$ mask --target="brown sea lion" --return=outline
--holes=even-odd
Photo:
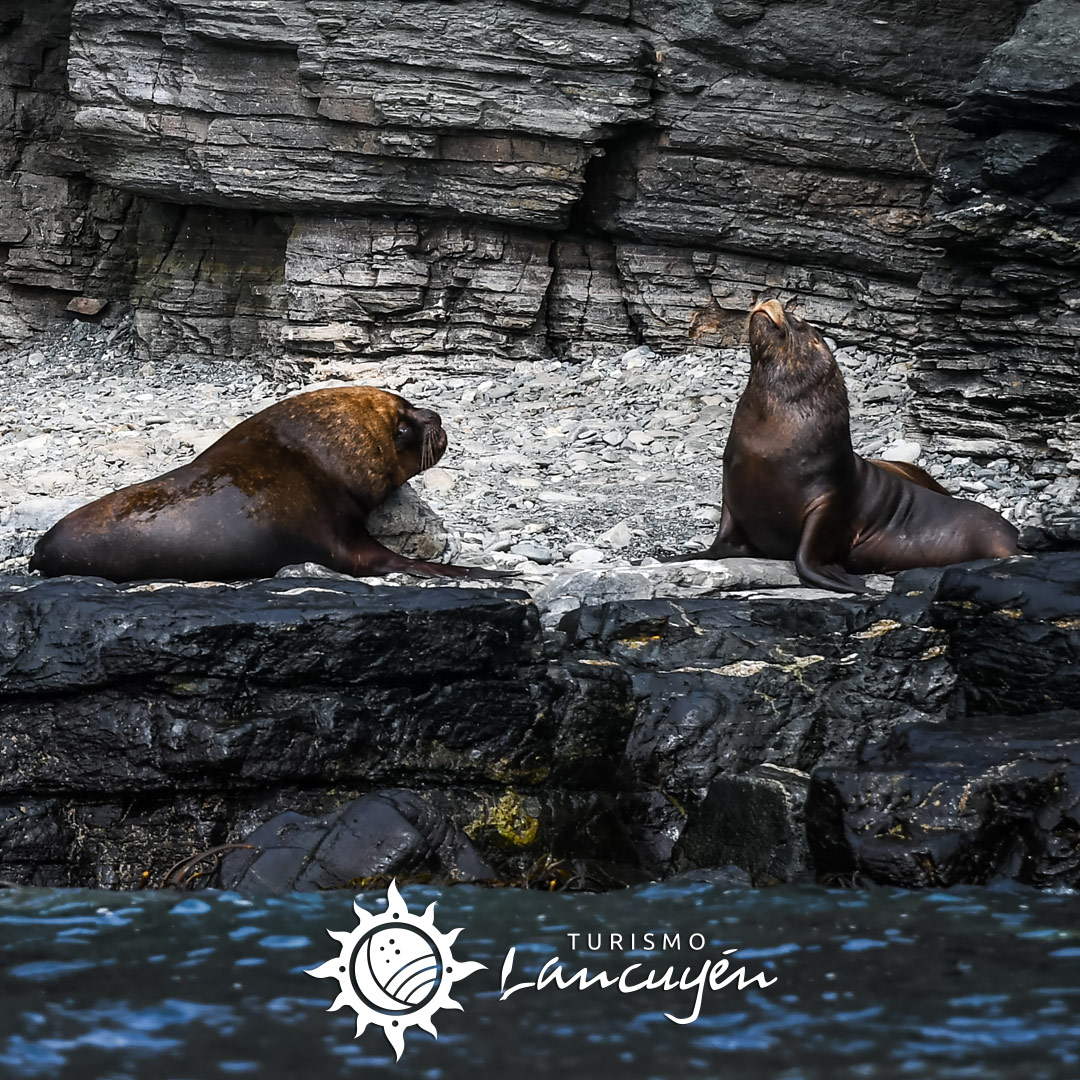
[[[149,579],[232,580],[270,576],[287,564],[314,562],[354,576],[402,571],[430,576],[471,577],[495,576],[481,570],[407,558],[386,548],[367,533],[364,518],[396,488],[440,459],[448,442],[437,413],[416,407],[397,395],[370,386],[315,390],[278,402],[237,425],[187,465],[98,499],[64,517],[38,540],[29,568],[50,576],[73,574],[100,576],[118,582]]]
[[[719,558],[751,556],[794,560],[799,577],[807,584],[840,591],[866,592],[861,573],[886,572],[1017,554],[1017,530],[999,514],[976,502],[952,497],[924,471],[907,463],[868,461],[853,452],[850,434],[848,400],[842,375],[820,332],[770,299],[755,305],[749,319],[751,373],[736,408],[723,457],[722,515],[716,539],[709,549],[678,558]]]

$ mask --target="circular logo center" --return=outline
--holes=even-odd
[[[424,1007],[438,990],[443,972],[440,953],[433,939],[418,927],[401,924],[371,928],[358,942],[350,964],[353,987],[358,997],[371,1009],[379,1013],[402,1015],[414,1012]]]

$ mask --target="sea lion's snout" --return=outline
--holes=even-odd
[[[775,299],[766,299],[753,306],[750,315],[752,321],[754,315],[759,313],[764,314],[778,328],[783,328],[787,322],[787,315],[782,305]]]
[[[748,334],[752,361],[773,362],[784,360],[790,350],[791,324],[783,307],[775,298],[759,301],[750,311],[748,322]]]
[[[433,410],[413,407],[412,413],[421,435],[420,460],[419,467],[421,472],[432,466],[441,458],[448,445],[448,439],[439,414]]]

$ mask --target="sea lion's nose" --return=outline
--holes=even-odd
[[[429,424],[437,426],[441,426],[441,419],[440,415],[432,410],[422,409],[418,411],[418,417],[422,423]]]
[[[781,304],[775,299],[767,299],[760,302],[753,307],[750,314],[752,316],[756,313],[760,312],[764,314],[778,327],[783,327],[786,321],[786,314]]]

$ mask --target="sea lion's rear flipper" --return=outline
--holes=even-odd
[[[837,536],[842,534],[842,526],[833,520],[832,507],[830,500],[822,499],[812,508],[805,518],[795,558],[795,567],[799,577],[806,584],[835,591],[858,593],[866,593],[868,589],[863,578],[848,573],[837,557]]]

